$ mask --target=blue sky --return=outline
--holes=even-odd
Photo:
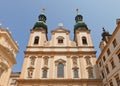
[[[63,23],[65,29],[69,29],[71,32],[70,36],[72,41],[73,37],[73,29],[75,22],[74,17],[75,19],[76,13],[76,8],[79,8],[80,14],[83,15],[84,20],[88,26],[88,27],[91,31],[91,34],[94,46],[95,46],[95,50],[97,51],[97,57],[98,57],[100,52],[99,47],[99,43],[101,40],[101,35],[103,26],[104,27],[111,33],[113,32],[116,26],[116,19],[119,18],[120,18],[120,10],[119,12],[120,4],[120,0],[0,0],[0,22],[2,23],[2,27],[5,28],[9,27],[9,29],[12,33],[12,35],[15,41],[18,41],[19,45],[19,52],[17,55],[17,64],[14,66],[13,71],[21,71],[21,69],[24,57],[24,52],[26,49],[30,33],[30,29],[32,28],[34,24],[38,19],[39,14],[41,13],[41,9],[44,8],[46,9],[45,13],[47,17],[48,33],[48,37],[50,41],[51,37],[51,30],[56,29],[58,24],[59,23]]]

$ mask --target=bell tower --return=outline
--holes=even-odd
[[[38,16],[38,20],[34,25],[30,32],[31,32],[30,37],[28,44],[28,46],[44,46],[44,42],[46,42],[48,40],[47,35],[47,26],[46,21],[47,19],[45,15],[45,9],[42,9],[42,13]]]
[[[46,41],[48,41],[47,34],[47,26],[46,22],[47,18],[45,15],[45,9],[42,9],[42,13],[38,16],[38,20],[34,25],[32,29],[30,31],[30,37],[28,43],[27,48],[25,52],[24,62],[23,65],[21,74],[20,78],[22,79],[31,78],[29,79],[34,78],[38,77],[37,76],[36,74],[38,73],[35,73],[39,71],[38,70],[37,66],[38,66],[41,64],[38,62],[36,61],[38,60],[40,56],[38,55],[39,51],[42,51],[42,49],[44,46]],[[40,64],[34,65],[37,63],[38,63]]]
[[[83,20],[83,16],[81,15],[80,14],[78,9],[76,9],[77,13],[76,17],[75,18],[76,24],[75,22],[74,29],[74,41],[76,42],[76,46],[83,46],[81,47],[88,46],[93,46],[90,34],[90,31],[87,26]]]

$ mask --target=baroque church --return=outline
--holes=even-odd
[[[87,26],[83,20],[83,16],[79,14],[78,9],[77,10],[77,14],[75,18],[76,25],[75,23],[74,28],[74,39],[70,41],[70,31],[64,28],[62,24],[60,23],[56,29],[51,31],[51,40],[48,40],[48,35],[47,37],[48,30],[46,22],[47,18],[45,14],[43,8],[43,12],[38,16],[38,20],[30,31],[30,35],[27,47],[24,53],[24,60],[23,65],[20,76],[17,80],[17,86],[102,86],[102,79],[100,79],[96,63],[96,52],[92,43],[92,40],[90,34],[90,30]]]

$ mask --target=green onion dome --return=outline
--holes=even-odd
[[[44,14],[44,13],[40,14],[38,17],[38,21],[34,24],[33,29],[45,29],[47,33],[47,26],[46,21],[47,19],[45,15]]]
[[[78,30],[76,29],[83,30],[88,30],[88,28],[86,24],[85,23],[84,21],[83,23],[83,16],[81,15],[77,15],[75,18],[76,24],[74,26],[74,30]]]
[[[88,28],[86,24],[85,23],[84,21],[83,23],[83,16],[79,14],[78,9],[76,9],[77,13],[77,16],[75,18],[76,24],[74,26],[74,31],[79,29],[80,30],[88,30]]]

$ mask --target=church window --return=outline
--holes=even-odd
[[[59,78],[63,78],[64,76],[64,65],[61,63],[59,63],[57,67],[57,77]]]
[[[34,40],[34,44],[38,44],[39,42],[39,37],[37,35]]]
[[[47,70],[43,70],[43,78],[47,78]]]
[[[64,41],[64,37],[60,36],[58,38],[57,36],[58,42],[58,44],[62,44]]]
[[[78,70],[76,69],[75,68],[73,72],[74,74],[74,78],[78,78]]]
[[[86,37],[82,37],[82,41],[83,45],[87,45],[87,41]]]
[[[58,39],[58,43],[63,43],[63,39]]]

